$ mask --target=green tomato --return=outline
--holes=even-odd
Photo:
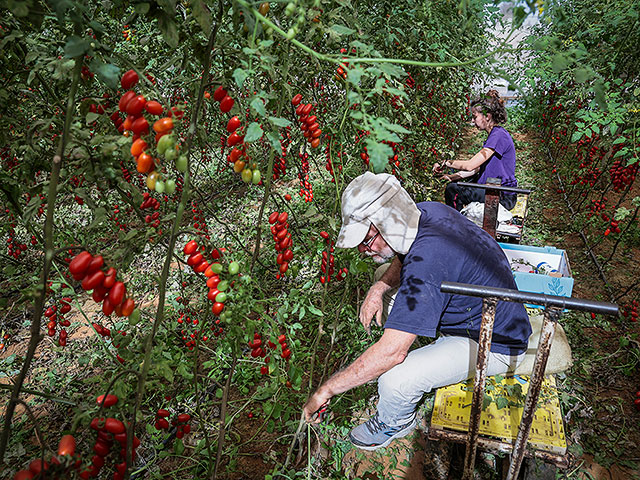
[[[171,179],[170,179],[166,181],[165,186],[165,192],[169,195],[173,194],[175,192],[176,188],[176,184],[175,180]]]
[[[250,183],[252,179],[253,173],[251,169],[250,169],[247,168],[243,170],[241,174],[242,181],[246,183]]]
[[[224,292],[220,292],[216,295],[215,300],[217,302],[224,303],[227,299],[227,294]]]
[[[131,326],[135,326],[139,322],[141,318],[141,314],[139,309],[137,308],[133,310],[133,311],[129,317],[128,321]]]
[[[175,164],[177,170],[181,172],[186,172],[188,165],[188,160],[186,156],[187,155],[180,155],[176,161]]]
[[[261,180],[261,173],[258,169],[254,169],[252,175],[252,183],[255,185],[259,184]]]
[[[164,181],[160,180],[157,180],[155,186],[155,191],[159,193],[164,193],[165,191],[165,185]]]
[[[172,149],[175,145],[175,137],[172,135],[164,135],[158,141],[156,149],[159,155],[163,155],[168,149]]]
[[[220,292],[225,291],[229,288],[229,282],[225,280],[223,280],[216,287]]]
[[[239,263],[235,261],[229,264],[228,269],[229,274],[233,275],[237,275],[239,273],[240,267]]]
[[[166,160],[171,161],[175,161],[178,156],[177,151],[174,149],[176,148],[170,148],[166,150],[164,154]]]
[[[212,263],[210,266],[211,270],[216,274],[220,274],[223,270],[223,268],[221,264],[219,263]]]

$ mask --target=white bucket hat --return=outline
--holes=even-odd
[[[353,248],[360,244],[364,239],[371,225],[374,224],[384,239],[396,253],[407,254],[417,234],[420,212],[415,203],[393,175],[385,174],[374,174],[369,171],[356,178],[347,186],[342,195],[342,226],[338,236],[336,246],[340,248]]]

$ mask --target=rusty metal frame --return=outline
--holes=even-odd
[[[500,196],[500,192],[505,192],[529,195],[532,190],[515,187],[507,187],[500,184],[501,180],[497,178],[489,177],[486,184],[481,184],[465,182],[463,186],[468,187],[485,189],[485,195],[483,219],[483,229],[495,239],[498,222],[498,215]],[[524,228],[527,207],[525,207],[522,230],[517,239],[521,239]]]
[[[572,309],[612,315],[618,315],[618,306],[610,303],[533,293],[516,290],[448,282],[441,282],[441,292],[446,293],[473,296],[483,298],[482,321],[479,336],[479,344],[468,434],[453,432],[430,432],[430,438],[445,438],[460,442],[463,437],[466,445],[463,480],[471,480],[473,476],[477,447],[482,444],[501,451],[511,451],[511,460],[506,480],[517,480],[525,456],[532,456],[561,465],[566,465],[566,458],[546,452],[538,451],[530,452],[527,448],[527,443],[543,381],[547,362],[550,352],[556,324],[564,309]],[[517,436],[513,446],[497,440],[491,440],[480,437],[478,433],[486,380],[486,374],[496,309],[498,301],[508,301],[520,303],[530,303],[544,306],[544,319],[531,377]]]

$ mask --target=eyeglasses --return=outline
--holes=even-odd
[[[367,240],[360,243],[365,247],[365,248],[370,249],[370,247],[380,233],[378,230],[375,235],[371,237]]]

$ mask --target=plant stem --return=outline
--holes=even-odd
[[[52,167],[47,198],[47,212],[44,227],[45,252],[41,277],[41,282],[36,292],[33,317],[30,329],[30,340],[22,367],[15,384],[8,404],[5,413],[4,427],[0,436],[0,465],[4,463],[4,456],[7,445],[16,404],[19,400],[19,395],[34,356],[36,349],[42,338],[40,327],[47,291],[47,285],[49,274],[54,256],[53,233],[55,203],[62,164],[66,146],[69,140],[71,125],[76,104],[75,98],[78,86],[82,64],[82,56],[75,57],[75,64],[66,106],[64,126],[61,138],[52,161]]]
[[[231,382],[237,363],[237,353],[233,352],[232,362],[225,385],[223,395],[220,416],[220,425],[219,429],[217,450],[215,466],[213,471],[212,480],[216,480],[221,460],[224,443],[226,428],[226,417],[229,391]]]

